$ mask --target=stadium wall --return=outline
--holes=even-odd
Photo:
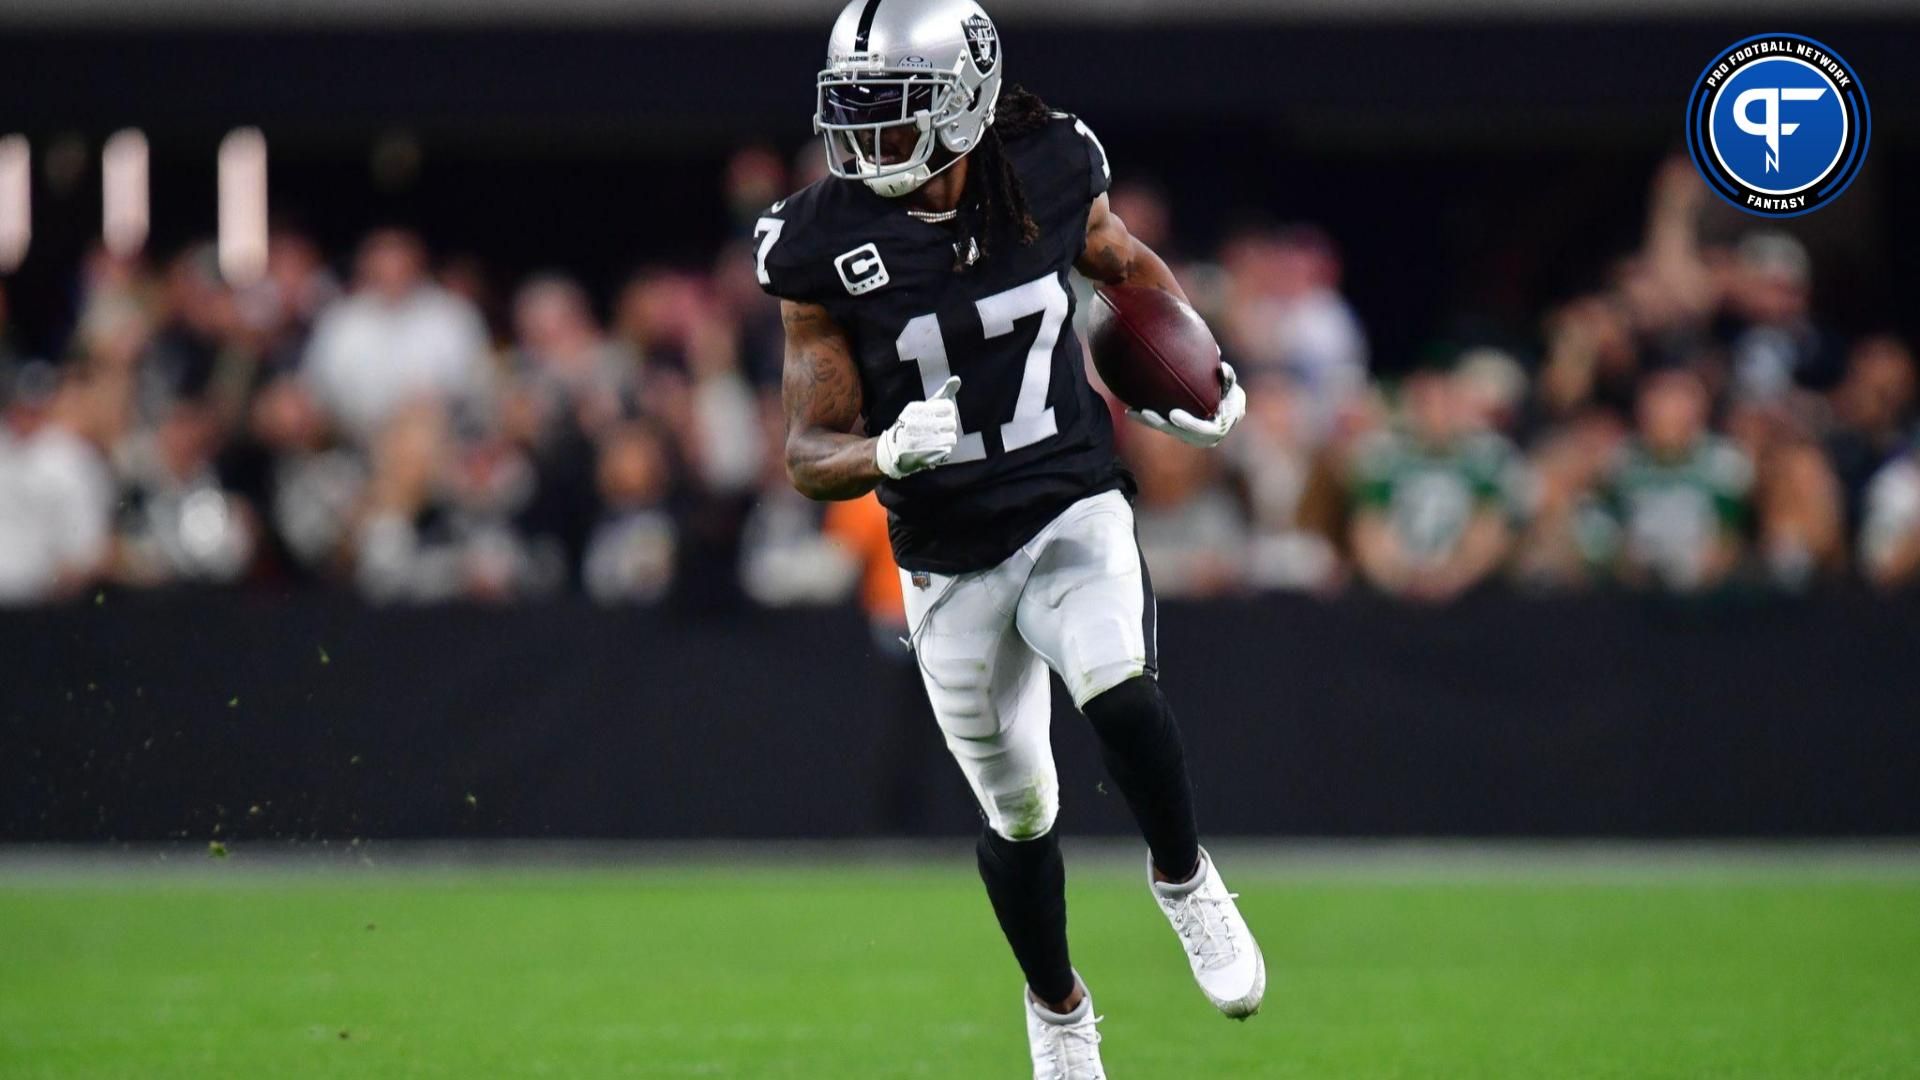
[[[0,615],[0,841],[558,837],[707,838],[957,833],[972,827],[965,795],[914,695],[912,669],[888,660],[858,615],[831,610],[712,620],[575,607],[375,611],[335,598],[111,595],[74,608]],[[1163,679],[1188,731],[1204,826],[1214,834],[1715,837],[1920,834],[1920,708],[1914,697],[1920,602],[1847,595],[1692,604],[1620,595],[1546,601],[1487,594],[1443,614],[1358,598],[1167,605],[1162,617]],[[1105,787],[1086,726],[1056,701],[1065,827],[1078,832],[1125,832],[1125,808]]]

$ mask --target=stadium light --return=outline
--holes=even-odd
[[[31,186],[30,147],[24,135],[10,135],[0,139],[0,273],[9,273],[18,267],[26,254],[31,240]]]
[[[139,129],[124,129],[109,137],[102,150],[103,244],[110,254],[123,258],[137,255],[144,247],[149,236],[150,216],[149,148],[145,135]]]
[[[264,275],[267,261],[268,233],[267,146],[263,133],[257,128],[238,128],[226,135],[218,150],[218,261],[223,276],[229,284],[238,288],[255,283]]]

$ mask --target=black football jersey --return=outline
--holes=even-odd
[[[958,251],[954,226],[914,219],[902,201],[879,196],[858,181],[828,177],[774,205],[756,226],[757,271],[763,287],[777,297],[822,305],[849,337],[861,380],[866,431],[876,434],[891,425],[908,403],[930,397],[953,375],[959,376],[960,441],[946,464],[879,486],[897,562],[907,569],[960,574],[1002,562],[1069,504],[1102,490],[1131,490],[1131,480],[1117,460],[1108,408],[1086,378],[1082,347],[1073,327],[1075,300],[1068,275],[1082,250],[1091,202],[1107,188],[1109,172],[1103,149],[1081,122],[1057,113],[1050,124],[1003,144],[1040,232],[1030,244],[1000,237],[971,265],[956,267],[977,251]]]

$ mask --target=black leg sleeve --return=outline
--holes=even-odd
[[[1172,880],[1185,880],[1198,867],[1199,851],[1191,785],[1185,763],[1183,743],[1177,723],[1155,679],[1144,674],[1122,683],[1088,701],[1083,709],[1101,742],[1105,766],[1123,795],[1151,851],[1155,866]]]
[[[1046,1003],[1062,1002],[1073,993],[1074,979],[1069,958],[1066,924],[1065,870],[1056,832],[1032,840],[1011,841],[984,827],[977,848],[980,873],[997,918],[1035,997]]]

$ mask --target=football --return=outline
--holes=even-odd
[[[1140,286],[1101,286],[1090,311],[1089,340],[1094,366],[1109,389],[1126,405],[1167,415],[1172,409],[1183,409],[1199,418],[1212,418],[1221,401],[1220,348],[1206,323],[1191,306],[1163,290]]]

